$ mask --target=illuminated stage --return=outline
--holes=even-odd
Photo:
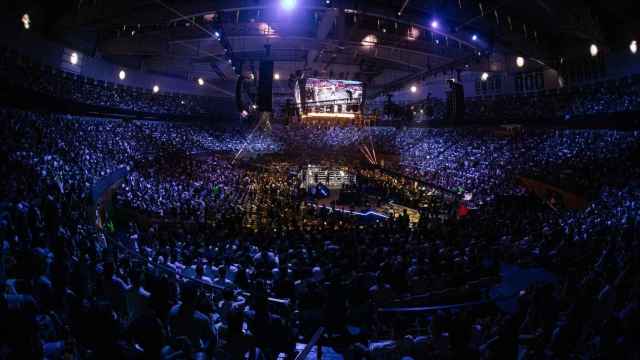
[[[352,173],[350,168],[346,166],[331,166],[307,165],[298,174],[301,180],[301,186],[307,190],[314,206],[342,212],[351,215],[367,217],[376,217],[380,219],[385,219],[397,217],[405,213],[409,216],[410,224],[417,224],[421,216],[419,211],[393,202],[385,199],[381,201],[377,196],[358,194],[353,197],[354,193],[351,189],[357,184],[357,176]]]
[[[346,185],[355,184],[356,180],[355,175],[351,174],[348,167],[344,166],[334,166],[332,167],[316,165],[307,165],[307,167],[302,170],[299,175],[302,181],[302,184],[307,190],[314,186],[321,184],[325,185],[328,189],[340,189]]]
[[[341,194],[341,190],[336,190],[331,192],[330,196],[322,199],[317,199],[315,206],[337,211],[356,216],[371,217],[375,217],[382,219],[396,218],[406,212],[409,217],[410,224],[414,225],[418,223],[420,219],[420,213],[418,210],[390,202],[384,202],[380,204],[374,199],[361,205],[349,204],[340,204],[339,200]]]

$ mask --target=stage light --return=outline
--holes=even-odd
[[[73,52],[70,56],[70,63],[74,65],[76,65],[78,62],[78,54],[75,52]]]
[[[231,64],[232,63],[232,59],[228,59],[228,63]]]
[[[361,45],[366,48],[370,48],[376,45],[378,41],[377,37],[375,35],[371,34],[366,36],[365,36],[363,40],[361,41]]]
[[[153,93],[158,93],[160,89],[158,85],[154,85],[152,91],[153,89]]]
[[[477,41],[478,39],[477,35],[473,34],[475,35],[472,35],[472,41]]]
[[[629,48],[632,54],[636,54],[638,49],[637,45],[637,41],[635,40],[634,40],[630,42]]]
[[[262,22],[258,24],[258,28],[261,34],[264,35],[274,35],[275,31],[271,28],[269,24],[265,22]]]
[[[413,84],[410,88],[410,90],[412,93],[416,93],[417,91],[417,87],[414,85]]]
[[[217,39],[221,38],[220,37],[220,33],[216,31],[214,34]]]
[[[204,81],[203,78],[198,78],[197,81],[198,85],[202,86],[204,85]]]
[[[590,49],[589,48],[591,56],[594,57],[598,55],[599,50],[597,45],[593,44],[591,44]]]
[[[434,20],[431,23],[431,27],[435,29],[439,28],[439,24],[438,21]]]
[[[279,80],[280,78],[280,74],[278,73],[274,73],[274,80]]]
[[[489,77],[489,74],[487,72],[483,72],[481,75],[481,80],[483,81],[487,81]]]
[[[416,40],[420,35],[420,31],[419,29],[415,27],[411,27],[408,31],[408,40]]]
[[[31,22],[29,14],[26,13],[22,16],[21,21],[23,24],[24,29],[28,30],[30,28],[30,24]]]
[[[519,56],[516,59],[516,64],[518,68],[522,68],[525,64],[525,59],[523,57]]]
[[[289,11],[296,7],[296,0],[281,0],[281,7],[285,10]]]
[[[120,80],[124,80],[126,77],[126,72],[124,70],[120,70],[118,76]]]

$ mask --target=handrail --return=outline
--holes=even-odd
[[[446,288],[439,290],[435,290],[424,293],[408,296],[404,298],[397,298],[392,301],[396,303],[400,302],[404,302],[418,300],[430,297],[435,295],[436,296],[448,293],[448,291],[459,290],[464,287],[465,288],[471,285],[476,284],[481,281],[493,281],[493,283],[497,283],[500,278],[499,276],[487,276],[476,280],[468,281],[459,287],[452,287]]]
[[[198,284],[203,287],[207,287],[213,290],[222,291],[226,288],[220,285],[212,284],[208,283],[196,278],[182,274],[168,266],[161,264],[154,264],[145,257],[128,248],[121,243],[116,241],[116,244],[129,254],[134,256],[145,262],[148,266],[162,269],[167,272],[174,273],[178,277],[190,281],[194,282]],[[282,305],[289,306],[289,299],[283,299],[268,297],[268,301]],[[247,291],[241,290],[241,294],[247,298],[253,295]]]
[[[500,302],[510,300],[519,296],[520,294],[518,291],[513,294],[509,295],[486,300],[477,301],[458,304],[445,305],[441,305],[421,307],[406,307],[378,308],[377,311],[383,313],[407,313],[424,312],[440,310],[473,306],[485,304],[495,302]]]
[[[303,351],[298,354],[295,358],[295,360],[305,360],[311,351],[311,350],[318,342],[323,334],[325,330],[325,328],[321,326],[316,331],[312,337],[303,350]]]

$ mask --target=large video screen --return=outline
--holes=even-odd
[[[300,89],[300,83],[296,89],[296,99],[298,103],[304,106],[331,105],[348,105],[346,104],[358,105],[362,104],[363,90],[362,82],[349,80],[337,80],[308,78],[303,81],[304,85],[304,89]]]

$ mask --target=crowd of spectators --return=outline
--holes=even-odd
[[[0,48],[0,81],[21,88],[33,91],[42,95],[65,99],[78,103],[91,105],[140,113],[181,115],[195,115],[212,114],[221,111],[220,107],[225,103],[213,97],[163,92],[153,93],[152,88],[147,89],[100,81],[33,62],[32,59],[22,56],[5,48]]]
[[[501,95],[490,98],[474,98],[465,100],[466,121],[479,122],[497,121],[502,123],[570,120],[576,118],[581,118],[604,114],[634,112],[640,110],[640,81],[635,78],[623,78],[618,80],[588,84],[579,87],[563,90],[556,93],[539,94]]]
[[[640,80],[635,76],[587,84],[570,88],[562,88],[543,92],[471,97],[465,97],[465,123],[503,124],[518,123],[560,122],[577,119],[591,118],[595,116],[616,113],[638,112],[640,108]],[[430,98],[415,103],[399,102],[390,104],[379,99],[368,105],[367,109],[379,115],[379,119],[384,123],[388,121],[400,124],[419,124],[425,122],[438,125],[447,119],[447,103],[440,99]]]
[[[623,79],[616,82],[593,84],[590,86],[586,86],[577,94],[569,100],[564,113],[565,118],[569,119],[575,117],[604,113],[613,113],[634,112],[640,110],[640,82],[636,79]]]
[[[328,332],[322,341],[347,357],[437,359],[460,358],[637,358],[638,274],[640,199],[637,159],[638,133],[601,130],[525,130],[507,137],[479,129],[315,128],[293,127],[248,135],[239,131],[217,132],[194,125],[84,118],[2,110],[0,128],[5,142],[1,143],[2,245],[0,315],[0,354],[7,358],[229,358],[294,356],[296,342],[323,324]],[[236,162],[236,153],[279,153],[291,163],[308,162],[308,154],[335,155],[356,167],[357,149],[362,142],[400,155],[399,171],[449,189],[461,188],[478,199],[478,209],[459,221],[424,221],[411,228],[405,216],[365,224],[355,216],[312,206],[297,177],[267,161]],[[438,310],[432,313],[389,315],[378,308],[487,300],[487,289],[499,282],[500,263],[543,266],[558,276],[557,283],[531,285],[519,292],[516,310],[510,313],[492,305]],[[580,187],[589,190],[592,199],[586,209],[553,208],[524,192],[515,180],[522,175],[545,177],[556,183],[580,178]],[[129,173],[116,190],[114,212],[106,215],[103,227],[97,226],[89,189],[101,178],[124,166]]]
[[[517,134],[506,136],[491,130],[463,129],[429,129],[415,128],[406,131],[396,138],[404,170],[424,178],[440,186],[450,189],[473,193],[476,202],[484,203],[496,196],[522,193],[517,176],[533,177],[570,191],[586,194],[593,189],[592,182],[598,182],[607,177],[616,178],[622,174],[611,174],[613,166],[623,171],[619,164],[627,161],[627,154],[636,147],[639,133],[608,130],[538,130],[532,129],[518,130]],[[593,147],[601,150],[592,151]]]

